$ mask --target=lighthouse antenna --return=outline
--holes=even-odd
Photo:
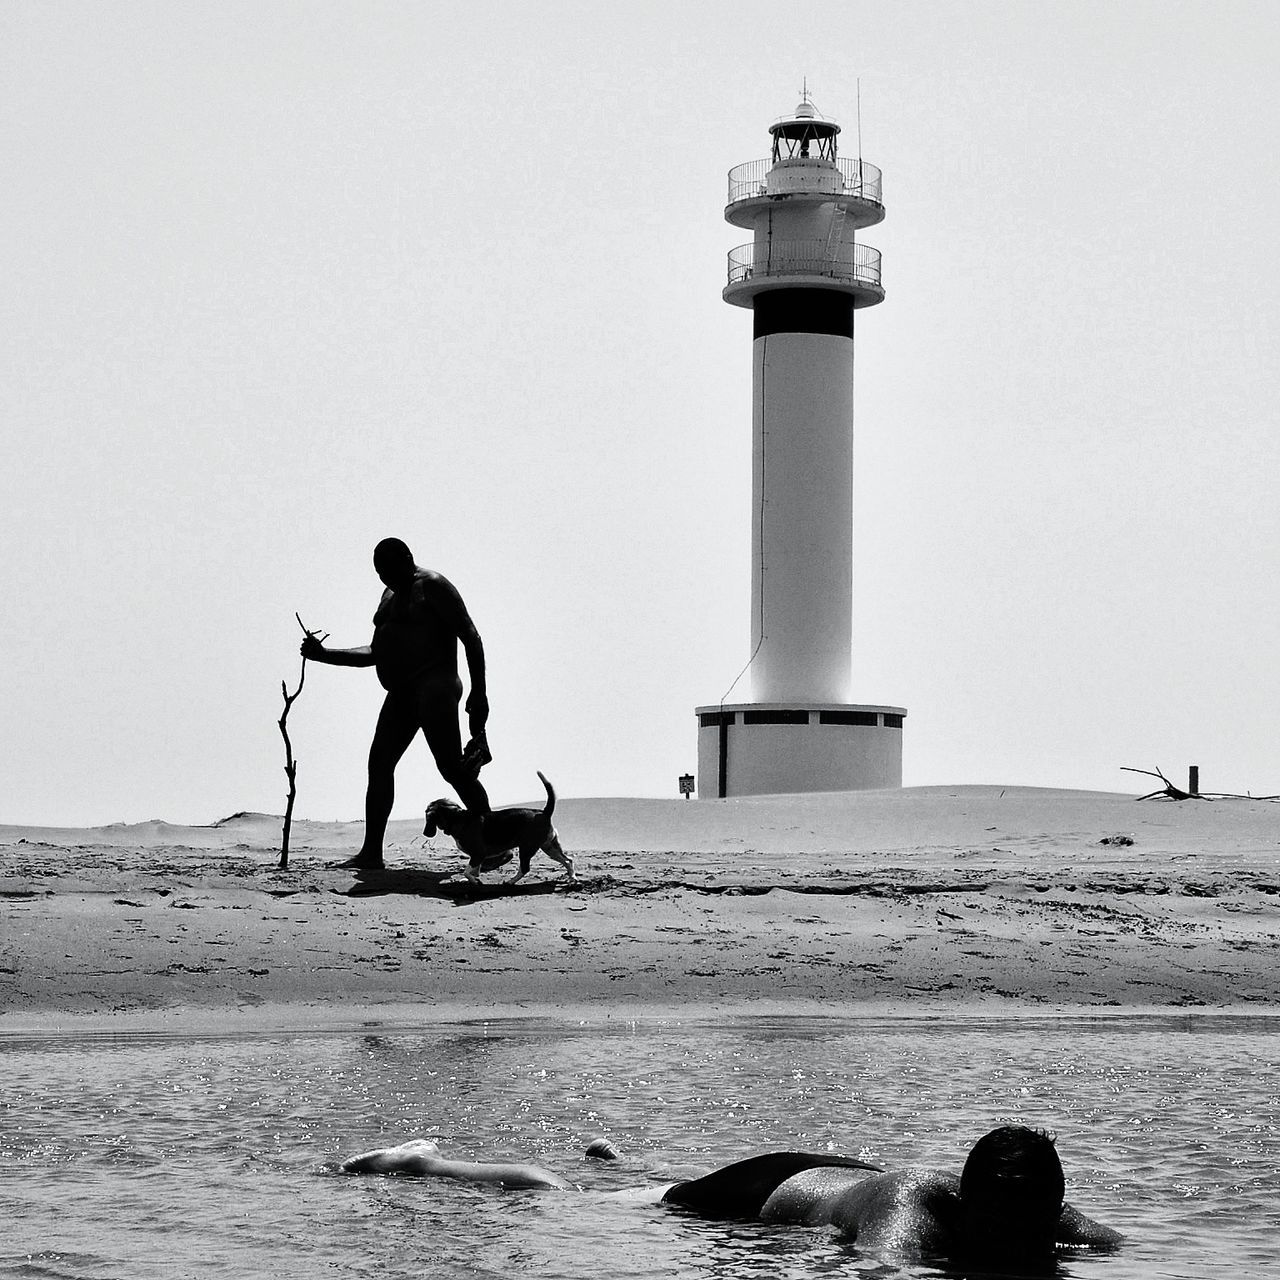
[[[860,76],[856,81],[856,129],[857,151],[860,166],[861,168],[862,152],[861,112],[860,97]]]

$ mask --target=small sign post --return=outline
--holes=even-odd
[[[687,801],[694,791],[695,779],[693,774],[684,774],[679,777],[679,788],[681,793]]]

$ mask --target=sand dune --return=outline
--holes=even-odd
[[[359,844],[359,823],[294,822],[290,870],[277,871],[280,818],[242,812],[203,827],[151,822],[86,829],[0,828],[0,1030],[68,1022],[288,1019],[309,1022],[402,1012],[447,1017],[593,1009],[849,1012],[1009,1011],[1193,1007],[1258,1009],[1280,1001],[1280,804],[1245,800],[1168,802],[1101,793],[969,786],[737,800],[563,799],[555,812],[562,840],[579,858],[580,884],[564,887],[545,860],[515,889],[503,888],[509,867],[479,893],[459,878],[463,864],[446,837],[424,842],[415,822],[391,825],[387,873],[358,879],[327,865]]]

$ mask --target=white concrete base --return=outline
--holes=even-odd
[[[788,702],[700,706],[696,710],[699,722],[697,792],[699,798],[721,798],[746,795],[857,790],[901,787],[904,708],[891,706]]]

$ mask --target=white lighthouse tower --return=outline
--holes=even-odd
[[[854,313],[883,301],[879,251],[856,241],[857,232],[884,219],[879,169],[838,155],[839,125],[818,115],[806,93],[794,113],[772,124],[772,157],[731,169],[725,219],[752,232],[752,241],[730,251],[725,301],[753,310],[753,450],[750,702],[698,707],[698,791],[702,798],[786,792],[850,790],[901,786],[904,708],[851,703]]]

